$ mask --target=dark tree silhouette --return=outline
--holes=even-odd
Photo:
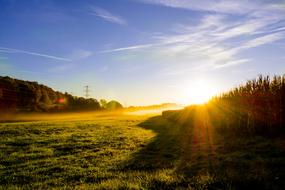
[[[3,112],[8,111],[6,112],[16,111],[20,112],[25,111],[70,111],[91,110],[112,109],[116,109],[122,107],[120,103],[116,101],[112,101],[108,103],[106,100],[104,106],[101,107],[99,103],[96,99],[90,98],[87,99],[80,97],[73,96],[67,93],[62,93],[54,90],[46,86],[39,84],[36,82],[25,81],[11,78],[9,77],[0,77],[0,111]]]

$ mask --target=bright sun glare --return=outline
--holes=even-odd
[[[182,90],[183,92],[183,102],[186,104],[202,104],[207,102],[210,98],[216,94],[216,91],[212,83],[208,81],[202,80],[198,80],[184,87],[186,89]]]

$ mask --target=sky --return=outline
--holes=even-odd
[[[117,100],[126,106],[156,104],[166,102],[173,102],[185,104],[190,104],[227,90],[261,74],[266,75],[285,74],[285,0],[140,0],[0,0],[0,75],[42,83],[56,90],[70,93],[77,96],[84,96],[84,86],[89,85],[91,90],[91,97],[98,99]]]

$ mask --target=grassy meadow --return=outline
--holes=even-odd
[[[212,129],[206,112],[202,109],[186,124],[180,124],[158,114],[153,113],[144,115],[123,113],[96,113],[66,114],[38,117],[34,118],[30,115],[15,117],[15,121],[0,122],[0,189],[133,189],[243,189],[247,188],[270,189],[283,189],[285,185],[284,181],[285,175],[285,141],[281,138],[270,139],[261,136],[243,137],[237,137],[229,136],[216,132]]]

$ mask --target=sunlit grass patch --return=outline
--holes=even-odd
[[[214,132],[208,129],[203,115],[197,115],[196,119],[189,117],[184,124],[159,116],[152,117],[148,116],[122,115],[102,115],[88,119],[70,121],[66,120],[5,123],[0,124],[0,189],[45,189],[49,188],[60,189],[64,188],[69,189],[211,189],[243,189],[247,187],[258,187],[282,189],[284,183],[285,153],[283,138],[271,140],[261,136],[243,137],[236,137]]]
[[[99,183],[103,181],[111,179],[116,175],[117,165],[131,156],[134,152],[138,150],[150,139],[156,135],[152,131],[142,129],[136,125],[145,118],[136,116],[127,117],[123,116],[119,118],[112,118],[112,115],[107,117],[99,117],[92,120],[74,121],[56,121],[13,123],[4,123],[0,125],[1,157],[0,161],[1,175],[0,183],[2,187],[25,187],[29,188],[46,187],[73,187],[80,184]]]

